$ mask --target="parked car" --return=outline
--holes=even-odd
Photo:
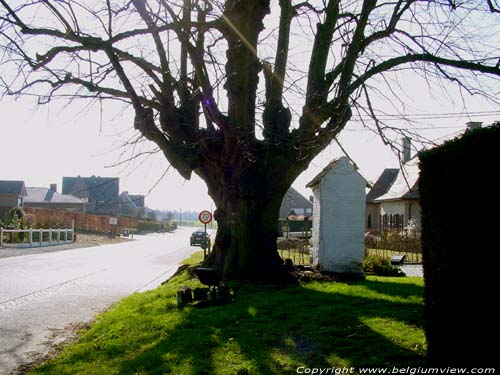
[[[200,245],[204,242],[210,240],[210,235],[206,233],[203,231],[196,231],[194,232],[193,232],[190,238],[190,244],[191,246]]]

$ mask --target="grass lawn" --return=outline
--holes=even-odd
[[[423,328],[422,278],[368,277],[365,281],[353,283],[324,283],[314,282],[303,285],[280,288],[248,284],[235,284],[236,298],[234,303],[222,306],[201,308],[189,307],[179,310],[176,305],[175,290],[181,285],[196,287],[200,284],[186,273],[182,273],[160,288],[128,297],[100,316],[90,329],[82,333],[80,341],[66,348],[61,355],[32,372],[38,374],[178,374],[186,375],[205,374],[257,374],[294,374],[299,366],[314,367],[423,366],[425,349]],[[194,263],[202,259],[198,254],[186,262]]]

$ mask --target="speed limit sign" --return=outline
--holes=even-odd
[[[210,211],[204,210],[199,213],[199,221],[204,224],[207,224],[211,222],[212,220],[212,215]]]

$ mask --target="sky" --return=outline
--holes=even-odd
[[[147,143],[131,147],[123,144],[137,135],[133,129],[133,114],[130,110],[115,102],[105,102],[103,107],[96,105],[89,107],[85,101],[76,101],[67,107],[57,103],[39,106],[35,97],[25,97],[15,100],[11,97],[4,97],[0,102],[0,180],[24,180],[28,187],[47,187],[51,184],[57,184],[60,193],[63,176],[99,176],[120,178],[120,191],[146,195],[146,205],[151,208],[165,210],[201,210],[214,208],[203,181],[193,173],[191,180],[185,182],[160,153],[145,158],[135,159],[128,163],[119,164],[131,155],[152,150],[154,145]],[[399,83],[403,88],[405,109],[397,108],[413,116],[414,122],[409,124],[397,119],[388,122],[394,126],[411,128],[432,141],[463,132],[467,121],[483,121],[485,125],[500,119],[500,108],[477,96],[470,96],[454,87],[447,86],[443,89],[436,86],[430,87],[421,80],[403,77]],[[385,168],[396,167],[400,164],[391,149],[383,144],[380,137],[365,129],[355,116],[338,138],[347,153],[357,165],[361,174],[369,181],[374,182]],[[312,161],[309,168],[299,176],[292,186],[307,197],[312,192],[304,186],[333,159],[342,156],[344,152],[334,144],[327,148]],[[397,103],[379,103],[375,98],[376,109],[394,114]],[[421,145],[414,145],[414,151],[420,149]]]
[[[123,151],[123,143],[132,133],[132,116],[130,112],[114,104],[108,104],[103,116],[99,107],[83,108],[83,101],[62,109],[56,104],[37,106],[35,98],[23,98],[15,101],[10,97],[0,102],[0,148],[2,159],[0,166],[0,180],[24,180],[28,187],[47,187],[52,183],[56,183],[60,192],[63,176],[102,176],[120,178],[120,191],[146,195],[146,205],[151,208],[165,210],[195,210],[212,209],[213,205],[203,181],[194,174],[190,181],[186,181],[172,168],[168,170],[168,163],[160,153],[140,163],[138,161],[114,167]],[[379,137],[363,129],[358,122],[350,122],[339,138],[345,150],[358,166],[361,173],[367,180],[374,182],[384,168],[398,167],[398,159],[387,146],[383,145]],[[419,120],[414,126],[423,129],[418,131],[431,139],[436,139],[463,131],[466,121],[482,121],[487,125],[500,118],[500,111],[481,100],[472,97],[466,104],[468,112],[482,112],[497,111],[497,115],[441,115],[445,113],[464,112],[464,104],[444,106],[431,100],[433,107],[419,99],[418,105],[425,108],[429,117],[449,117]],[[304,186],[333,159],[344,155],[337,145],[331,145],[311,162],[309,169],[300,175],[293,186],[307,197],[312,192]],[[423,88],[422,94],[416,97],[426,96]],[[148,144],[144,150],[154,147]]]

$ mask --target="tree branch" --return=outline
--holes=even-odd
[[[290,0],[280,0],[280,6],[281,10],[278,35],[278,40],[275,61],[274,72],[269,64],[264,63],[263,67],[266,80],[266,102],[263,115],[264,131],[264,138],[271,142],[279,142],[284,136],[288,134],[291,120],[291,114],[289,109],[284,107],[282,101],[284,83],[288,58],[291,22],[294,14],[294,8]]]
[[[358,78],[346,89],[345,94],[349,95],[353,92],[369,79],[375,75],[384,72],[401,65],[416,62],[427,62],[455,68],[478,72],[493,75],[500,77],[500,66],[487,66],[473,61],[455,60],[444,58],[432,55],[432,54],[425,53],[423,54],[410,54],[389,59],[375,66],[367,71]]]

